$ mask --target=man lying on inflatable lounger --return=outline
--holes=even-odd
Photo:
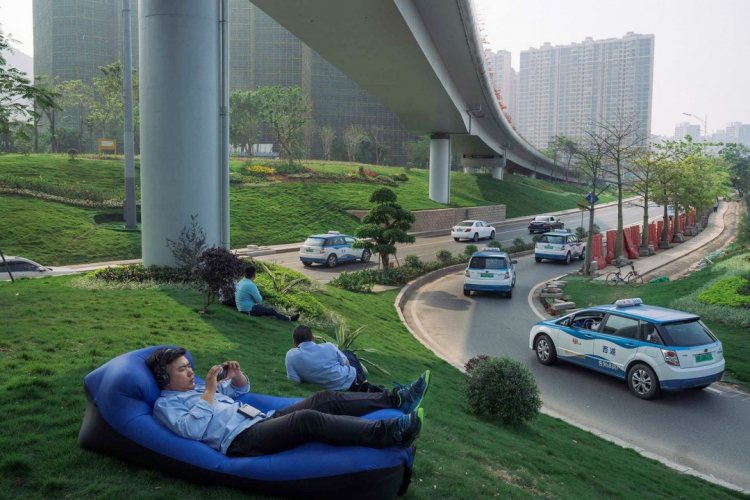
[[[249,392],[250,384],[237,361],[231,361],[210,368],[205,378],[205,384],[196,385],[193,371],[183,349],[159,348],[146,361],[160,387],[161,393],[154,406],[154,418],[181,437],[202,442],[229,456],[256,456],[274,454],[314,441],[339,446],[365,446],[375,448],[384,448],[395,445],[410,447],[420,434],[423,423],[423,410],[419,407],[431,381],[429,369],[416,381],[388,392],[370,393],[346,393],[323,391],[280,410],[273,410],[266,414],[232,399]],[[398,418],[367,420],[358,417],[377,410],[391,408],[399,409],[406,414]]]

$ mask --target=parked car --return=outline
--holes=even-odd
[[[323,264],[329,267],[333,268],[340,262],[359,260],[364,263],[368,262],[372,255],[370,250],[352,248],[352,244],[358,239],[349,235],[343,235],[336,231],[330,231],[326,234],[311,235],[307,239],[300,247],[299,256],[304,266],[308,267],[315,263]]]
[[[10,280],[10,276],[8,273],[8,268],[13,278],[32,277],[37,277],[70,274],[76,272],[74,269],[63,267],[47,267],[26,258],[14,256],[5,256],[6,265],[0,258],[0,281]]]
[[[457,243],[461,239],[469,239],[475,241],[475,242],[482,238],[494,239],[496,232],[495,228],[484,221],[478,220],[465,220],[460,222],[451,228],[451,235]]]
[[[660,390],[671,391],[687,389],[704,389],[714,382],[721,380],[725,367],[722,344],[700,320],[700,316],[676,310],[647,305],[637,298],[619,300],[612,304],[602,305],[579,310],[563,317],[541,321],[531,328],[528,346],[535,351],[538,361],[546,365],[552,365],[559,359],[580,365],[625,380],[632,394],[641,399],[652,399]]]
[[[463,292],[465,296],[470,296],[472,291],[493,292],[503,292],[508,298],[512,298],[512,290],[516,283],[516,274],[515,265],[517,261],[510,258],[509,254],[496,248],[487,247],[472,255],[465,272]]]
[[[538,232],[542,233],[551,231],[554,229],[563,229],[564,227],[562,220],[556,217],[543,215],[544,216],[537,216],[528,224],[528,229],[531,234]]]
[[[536,262],[540,262],[544,259],[563,261],[567,264],[574,258],[584,259],[586,250],[584,242],[580,240],[577,236],[564,230],[559,230],[551,232],[544,233],[537,242],[534,249],[534,257]]]

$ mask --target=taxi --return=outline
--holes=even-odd
[[[352,244],[358,239],[349,235],[344,235],[337,231],[330,231],[326,234],[310,235],[300,247],[299,258],[305,267],[309,267],[314,263],[319,263],[331,268],[335,267],[339,262],[343,262],[359,260],[363,263],[368,263],[372,255],[370,249],[352,248]]]
[[[465,296],[470,296],[472,291],[491,292],[503,292],[507,298],[511,298],[513,288],[516,282],[516,274],[515,265],[518,261],[510,259],[509,254],[493,247],[485,247],[480,251],[472,254],[465,272],[463,292]]]
[[[714,382],[721,380],[725,367],[722,344],[695,314],[645,304],[638,298],[617,300],[614,304],[596,306],[576,311],[563,317],[541,321],[531,328],[528,346],[534,351],[539,362],[545,365],[553,365],[558,359],[570,362],[625,380],[632,394],[641,399],[651,399],[661,391],[674,391],[688,389],[704,389]]]
[[[565,230],[557,230],[555,231],[543,233],[535,245],[534,252],[534,258],[537,263],[542,262],[543,259],[563,261],[568,265],[574,257],[583,260],[585,257],[585,243],[579,239],[576,235],[570,233]]]

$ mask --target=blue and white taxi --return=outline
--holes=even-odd
[[[511,260],[507,253],[492,247],[485,247],[479,252],[474,253],[471,257],[465,272],[463,292],[465,296],[470,296],[472,291],[493,292],[503,292],[508,298],[512,298],[512,290],[516,282],[516,272],[515,268],[516,260]]]
[[[558,359],[573,363],[626,380],[631,393],[642,399],[652,399],[660,390],[671,391],[687,389],[702,389],[721,379],[725,368],[722,344],[700,320],[699,316],[681,311],[642,304],[641,299],[620,299],[613,304],[592,307],[576,311],[559,319],[555,318],[539,322],[530,330],[529,347],[534,350],[539,363],[552,366]]]
[[[585,259],[585,243],[579,239],[576,235],[569,233],[565,230],[557,230],[542,234],[540,238],[535,245],[534,252],[535,261],[539,263],[544,259],[563,261],[568,265],[573,258]]]
[[[340,262],[359,260],[364,263],[369,262],[372,255],[370,250],[366,249],[358,249],[352,248],[352,244],[358,239],[352,236],[340,234],[338,231],[330,231],[326,234],[310,235],[300,247],[299,255],[300,259],[304,266],[308,267],[315,263],[323,264],[329,267],[333,268]]]

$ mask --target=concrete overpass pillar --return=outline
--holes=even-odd
[[[220,115],[221,111],[220,48],[220,11],[217,3],[203,0],[140,0],[139,7],[142,216],[142,253],[144,265],[174,265],[174,258],[166,243],[167,238],[177,241],[183,227],[190,224],[191,215],[198,215],[197,221],[205,233],[207,245],[221,245],[222,207],[222,175],[220,167]]]
[[[450,199],[450,180],[451,158],[450,134],[432,134],[430,145],[429,176],[429,198],[434,201],[444,204],[448,204]]]

